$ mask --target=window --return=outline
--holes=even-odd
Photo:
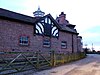
[[[44,40],[43,41],[43,46],[46,47],[50,47],[50,40],[46,39]]]
[[[21,36],[19,40],[19,44],[21,45],[25,45],[25,46],[29,45],[29,37],[27,36]]]
[[[51,25],[46,23],[45,22],[44,29],[44,34],[47,36],[51,36]]]
[[[65,49],[66,47],[67,49],[67,42],[66,41],[62,41],[61,44],[61,48]]]

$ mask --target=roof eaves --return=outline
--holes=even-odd
[[[34,23],[36,19],[33,17],[25,15],[11,11],[4,9],[0,8],[0,17],[4,17],[5,18],[17,20],[25,22]]]

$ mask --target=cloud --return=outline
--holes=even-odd
[[[92,46],[92,42],[94,44],[94,48],[97,50],[100,50],[100,39],[99,41],[100,33],[98,32],[86,32],[82,34],[83,38],[83,45],[84,47],[86,43],[90,49]]]
[[[94,27],[90,27],[87,31],[86,29],[86,32],[98,33],[100,33],[100,25],[95,25]]]
[[[100,33],[96,33],[87,32],[83,33],[83,36],[90,38],[99,37],[100,35]]]

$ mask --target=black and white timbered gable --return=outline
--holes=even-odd
[[[47,15],[43,17],[39,18],[41,19],[35,23],[35,33],[38,35],[42,35],[52,37],[53,36],[54,37],[58,37],[59,35],[59,30],[57,26],[57,24],[50,14],[48,15]]]

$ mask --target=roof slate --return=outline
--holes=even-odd
[[[74,29],[72,29],[66,26],[66,27],[62,25],[60,25],[61,29],[61,30],[74,33],[76,33],[78,32]]]
[[[29,23],[33,24],[47,16],[51,18],[53,20],[51,21],[55,21],[54,22],[60,30],[73,33],[78,34],[76,30],[74,29],[72,29],[66,26],[67,27],[64,27],[56,22],[53,17],[49,14],[43,17],[33,17],[25,15],[11,11],[1,8],[0,9],[0,17],[5,18],[11,19],[15,20]]]
[[[34,23],[37,19],[37,18],[25,15],[11,11],[4,9],[0,8],[0,17],[3,17],[11,19],[18,20],[25,22]]]

